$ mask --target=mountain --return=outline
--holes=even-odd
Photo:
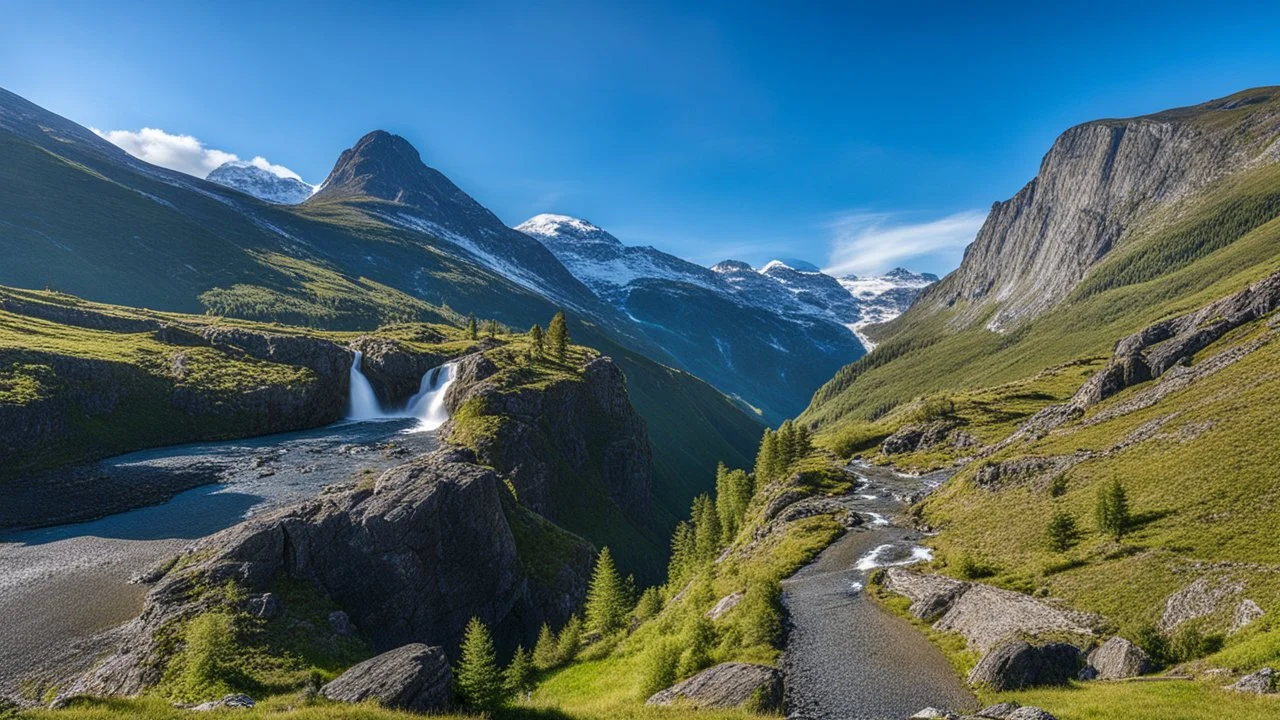
[[[936,275],[929,273],[914,273],[903,268],[896,268],[881,276],[859,277],[855,275],[846,275],[838,278],[839,284],[859,302],[859,318],[849,326],[870,351],[876,344],[860,330],[867,325],[888,322],[907,310],[915,301],[925,288],[940,280]]]
[[[648,424],[654,451],[655,512],[671,524],[708,483],[707,471],[723,458],[745,463],[758,441],[761,425],[714,388],[691,375],[631,321],[573,277],[541,243],[506,226],[438,172],[424,165],[410,143],[385,132],[372,132],[341,156],[319,192],[298,205],[275,205],[218,184],[153,166],[133,157],[84,128],[4,90],[0,93],[0,219],[1,285],[62,291],[94,301],[144,308],[352,331],[409,321],[462,325],[469,313],[520,329],[547,322],[559,308],[567,308],[574,340],[609,354],[628,376],[630,397]]]
[[[245,161],[230,161],[216,168],[207,176],[206,180],[240,191],[257,198],[271,203],[289,205],[297,204],[309,198],[314,193],[314,187],[296,178],[284,177]]]

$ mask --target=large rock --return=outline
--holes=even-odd
[[[443,648],[414,643],[381,654],[352,667],[321,689],[321,694],[331,700],[349,703],[358,703],[372,700],[385,707],[421,713],[437,712],[446,709],[450,705],[453,675]]]
[[[1087,659],[1088,666],[1096,671],[1096,680],[1112,680],[1130,678],[1146,674],[1152,670],[1152,664],[1146,652],[1132,642],[1118,636],[1114,636],[1090,652]]]
[[[518,508],[497,472],[477,465],[468,451],[447,448],[389,470],[373,485],[324,495],[304,503],[252,519],[188,546],[180,562],[160,578],[149,594],[141,616],[127,625],[117,651],[67,691],[74,694],[132,695],[158,681],[166,655],[161,628],[209,609],[201,587],[219,587],[231,580],[247,593],[265,593],[280,576],[312,583],[345,609],[354,623],[380,650],[416,642],[455,648],[470,617],[478,617],[492,629],[501,647],[531,641],[541,623],[561,624],[581,605],[594,552],[588,544],[543,522],[530,524],[558,537],[528,537],[527,542],[553,543],[562,549],[554,571],[530,576],[519,554],[510,518],[529,511]]]
[[[932,622],[948,612],[959,597],[970,588],[972,584],[939,575],[919,573],[901,568],[889,568],[886,572],[884,584],[886,589],[909,598],[912,602],[909,611],[916,617],[927,622]]]
[[[438,355],[421,353],[410,349],[396,340],[367,335],[356,338],[349,347],[362,353],[362,371],[383,403],[393,407],[401,406],[420,389],[422,379],[428,372],[444,363],[445,357]],[[424,330],[428,334],[420,339],[425,342],[438,342],[445,338],[434,331]]]
[[[775,668],[768,666],[734,662],[717,665],[671,687],[656,693],[647,700],[646,704],[664,706],[679,702],[700,708],[723,708],[744,706],[749,703],[756,709],[764,711],[778,710],[781,706],[783,693],[782,673]]]
[[[1208,577],[1201,577],[1168,597],[1158,625],[1160,630],[1167,633],[1186,622],[1213,614],[1227,607],[1242,592],[1243,586],[1237,582],[1221,579],[1212,579]]]
[[[1228,634],[1234,634],[1255,622],[1265,616],[1265,611],[1252,599],[1244,598],[1237,606],[1234,612],[1232,623]]]
[[[948,610],[934,626],[940,630],[960,633],[965,636],[970,647],[985,652],[1008,638],[1050,635],[1070,635],[1092,638],[1101,619],[1087,613],[1059,608],[1023,594],[978,583],[974,583],[954,600]]]
[[[995,647],[984,655],[968,676],[968,682],[974,687],[985,687],[998,692],[1041,686],[1066,685],[1077,676],[1083,663],[1082,651],[1072,645],[1061,642],[1035,646],[1021,640],[1009,640]]]
[[[1245,676],[1227,688],[1239,692],[1253,694],[1273,694],[1277,692],[1277,674],[1273,668],[1266,667],[1254,673]]]

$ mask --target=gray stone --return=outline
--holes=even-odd
[[[1021,707],[1019,703],[1015,702],[1003,702],[982,708],[977,714],[979,717],[1000,720],[1006,718],[1013,712]]]
[[[261,619],[273,619],[279,612],[279,597],[274,593],[268,592],[249,598],[247,605],[247,609],[250,614]]]
[[[440,711],[447,708],[451,698],[453,675],[447,658],[442,648],[416,644],[410,644],[381,654],[354,666],[320,689],[320,694],[331,700],[348,703],[358,703],[372,700],[385,707],[423,713]]]
[[[783,679],[780,671],[769,666],[733,662],[720,664],[699,673],[688,679],[655,694],[646,701],[647,705],[666,706],[679,701],[698,708],[724,708],[744,706],[750,703],[758,710],[769,711],[780,709],[783,695]]]
[[[720,599],[715,605],[707,614],[708,618],[713,620],[717,620],[722,617],[737,606],[745,596],[744,591],[737,591]]]
[[[343,636],[348,636],[354,633],[354,628],[347,613],[340,610],[331,612],[327,617],[327,620],[331,629],[338,635]]]
[[[908,720],[931,720],[935,719],[946,720],[957,720],[960,716],[948,710],[931,707],[927,707],[912,715]]]
[[[1242,587],[1239,583],[1223,579],[1215,580],[1205,577],[1201,577],[1168,597],[1158,626],[1161,631],[1166,633],[1176,628],[1183,623],[1213,614],[1221,609],[1242,591]]]
[[[931,622],[945,614],[962,594],[970,588],[970,584],[939,575],[919,573],[901,568],[890,568],[886,571],[884,585],[886,589],[913,600],[909,610],[916,618]]]
[[[191,708],[194,711],[208,711],[231,708],[232,709],[238,708],[242,709],[253,708],[256,704],[254,700],[246,695],[240,694],[229,694],[218,700],[198,704]]]
[[[1231,627],[1228,634],[1235,634],[1249,625],[1263,617],[1265,613],[1259,605],[1251,599],[1245,598],[1236,606]]]
[[[1022,640],[1009,640],[995,647],[982,657],[967,678],[972,687],[985,687],[998,692],[1041,686],[1065,685],[1076,678],[1083,663],[1082,652],[1073,645],[1062,643],[1050,643],[1036,647]]]
[[[1235,683],[1229,686],[1228,689],[1243,693],[1256,694],[1275,694],[1277,690],[1277,682],[1276,671],[1270,667],[1265,667],[1258,671],[1245,676]]]
[[[958,596],[935,625],[936,629],[963,634],[972,648],[985,652],[1008,638],[1024,636],[1033,637],[1048,634],[1093,637],[1101,619],[1090,614],[1060,608],[1020,593],[974,582],[968,590]]]
[[[1006,720],[1057,720],[1056,717],[1041,708],[1029,706],[1024,706],[1014,710],[1003,718]]]
[[[1114,636],[1088,654],[1088,666],[1096,670],[1096,679],[1111,680],[1130,678],[1146,674],[1152,670],[1152,664],[1147,654],[1135,644],[1119,636]]]

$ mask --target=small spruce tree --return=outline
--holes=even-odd
[[[458,694],[465,705],[479,710],[490,711],[502,706],[506,698],[502,674],[498,666],[493,640],[486,625],[474,616],[467,626],[461,648],[461,657],[455,673],[455,683]]]
[[[1119,480],[1114,480],[1099,490],[1095,510],[1095,517],[1099,531],[1120,540],[1128,530],[1131,522],[1126,490]]]
[[[555,668],[558,664],[558,650],[557,641],[554,634],[547,623],[543,623],[534,648],[532,660],[535,667],[539,670],[545,671]]]
[[[543,329],[540,325],[536,324],[530,328],[529,333],[531,340],[533,355],[536,358],[542,358],[545,351],[545,337]]]
[[[668,566],[668,586],[675,587],[681,585],[690,573],[695,569],[697,553],[696,542],[693,525],[686,521],[680,521],[673,532],[670,558]]]
[[[557,642],[557,665],[562,665],[572,661],[577,655],[581,647],[583,635],[583,622],[577,615],[573,615],[561,630]]]
[[[570,338],[564,311],[559,311],[553,318],[547,330],[547,337],[552,354],[558,362],[565,362]]]
[[[696,555],[696,559],[699,564],[708,563],[715,559],[720,547],[721,531],[718,514],[714,503],[709,495],[701,494],[695,498],[690,516],[693,518]]]
[[[533,679],[534,675],[534,667],[529,653],[522,646],[518,646],[510,663],[503,674],[505,689],[509,696],[523,697],[532,692],[534,685]]]
[[[1079,538],[1079,531],[1074,516],[1068,512],[1059,509],[1052,517],[1047,529],[1047,537],[1051,548],[1058,552],[1063,552],[1074,546]]]
[[[771,429],[766,428],[763,434],[756,459],[755,472],[758,484],[762,485],[774,479],[778,473],[778,440],[776,432]]]
[[[624,583],[619,576],[609,550],[606,546],[599,553],[589,585],[585,606],[586,628],[588,632],[598,633],[602,636],[610,635],[625,628],[630,608],[625,597]]]
[[[467,330],[467,335],[469,339],[474,340],[478,339],[478,325],[477,320],[474,314],[468,315]]]
[[[654,617],[662,610],[662,599],[660,591],[657,587],[649,587],[642,592],[634,610],[634,615],[639,621],[644,621]]]

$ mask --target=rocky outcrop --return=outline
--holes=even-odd
[[[290,508],[255,518],[192,544],[151,589],[141,616],[125,627],[124,638],[115,652],[68,691],[73,694],[135,694],[157,681],[163,668],[162,630],[204,612],[211,601],[200,589],[234,583],[248,594],[267,592],[280,576],[310,582],[340,605],[378,650],[413,643],[455,648],[470,617],[478,617],[493,629],[501,647],[530,641],[542,623],[562,624],[583,600],[593,549],[575,537],[523,538],[521,542],[552,543],[564,549],[551,576],[527,573],[510,517],[525,510],[517,507],[498,473],[476,464],[473,456],[465,450],[445,449],[389,470],[371,487],[358,487],[327,494]]]
[[[1065,685],[1077,677],[1083,664],[1082,653],[1076,646],[1065,643],[1050,643],[1038,646],[1032,645],[1022,640],[1007,640],[988,651],[979,661],[968,676],[968,682],[975,687],[985,687],[998,692],[1041,686]]]
[[[735,591],[719,600],[707,613],[707,617],[712,620],[718,620],[739,605],[745,597],[744,591]]]
[[[1228,689],[1238,692],[1261,695],[1266,694],[1275,694],[1277,690],[1277,673],[1273,668],[1265,667],[1257,672],[1247,675],[1228,687]]]
[[[1164,609],[1157,627],[1163,632],[1169,632],[1186,622],[1211,615],[1225,609],[1244,589],[1239,583],[1224,579],[1216,579],[1208,577],[1200,577],[1185,587],[1172,594],[1166,599]]]
[[[936,618],[935,629],[963,634],[971,648],[985,651],[1011,638],[1046,636],[1079,636],[1082,640],[1095,637],[1103,619],[1093,614],[1060,608],[1020,593],[973,582],[963,582],[942,576],[920,573],[903,568],[889,568],[884,575],[884,588],[912,599],[910,611],[916,616],[927,621]]]
[[[1275,138],[1280,110],[1274,101],[1275,88],[1263,88],[1193,107],[1125,120],[1103,120],[1072,127],[1059,137],[1043,160],[1037,176],[1008,201],[995,204],[973,243],[966,250],[960,268],[926,291],[916,306],[924,310],[960,307],[960,321],[966,324],[984,316],[995,305],[987,326],[1001,331],[1040,314],[1064,300],[1091,267],[1107,255],[1126,232],[1151,217],[1153,212],[1201,189],[1223,176],[1276,158],[1267,153]],[[1236,113],[1231,123],[1204,121],[1228,110]]]
[[[1090,675],[1099,680],[1119,680],[1144,675],[1152,671],[1153,667],[1147,653],[1131,642],[1118,636],[1114,636],[1090,652],[1087,657],[1087,666],[1093,670]]]
[[[887,455],[928,450],[945,444],[957,448],[969,447],[978,444],[972,436],[958,429],[959,424],[952,420],[938,420],[934,422],[905,425],[881,443],[881,451]]]
[[[350,343],[349,349],[362,352],[362,372],[370,382],[383,404],[389,407],[399,407],[419,391],[422,378],[430,371],[444,363],[446,359],[443,355],[415,351],[396,340],[365,335],[357,338]],[[426,330],[421,338],[422,342],[440,342],[445,338],[434,331]]]
[[[699,673],[688,679],[655,694],[646,701],[648,705],[664,706],[679,703],[699,708],[724,708],[745,706],[765,713],[782,708],[783,682],[781,671],[769,666],[733,662],[720,664]]]
[[[597,481],[617,506],[630,515],[640,517],[647,513],[652,481],[653,465],[646,424],[629,402],[625,379],[619,367],[606,357],[592,360],[582,369],[580,378],[556,380],[544,386],[521,386],[483,355],[472,355],[459,362],[456,379],[445,400],[452,414],[465,404],[477,415],[495,419],[490,432],[466,434],[465,443],[474,450],[481,463],[497,469],[509,477],[521,502],[555,522],[567,521],[563,508],[580,504],[584,486]],[[443,429],[444,435],[458,439],[453,421]]]
[[[1244,598],[1237,606],[1234,612],[1231,626],[1227,634],[1234,634],[1245,628],[1265,616],[1263,609],[1252,599]]]
[[[451,701],[453,673],[443,648],[414,643],[384,653],[351,667],[320,690],[321,695],[331,700],[348,703],[375,702],[384,707],[420,713],[433,713],[446,709]]]

